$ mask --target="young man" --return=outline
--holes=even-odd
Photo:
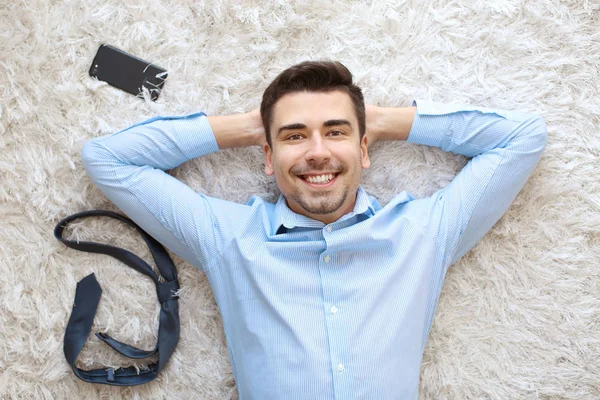
[[[201,112],[183,116],[155,117],[85,144],[82,154],[84,165],[93,182],[126,214],[161,243],[206,274],[221,314],[233,371],[240,399],[417,399],[421,359],[447,269],[473,247],[504,214],[538,163],[548,138],[544,120],[533,114],[417,100],[408,108],[365,107],[361,90],[352,83],[352,74],[339,62],[305,62],[283,71],[264,92],[260,110],[232,116],[207,116]],[[377,140],[396,140],[439,147],[446,151],[473,157],[449,185],[427,198],[416,199],[404,190],[383,207],[360,187],[361,170],[370,166],[367,145]],[[165,172],[189,160],[227,147],[259,145],[265,149],[265,173],[274,175],[282,195],[274,205],[254,195],[246,204],[238,204],[199,194]]]

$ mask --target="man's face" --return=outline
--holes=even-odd
[[[266,175],[275,175],[278,187],[286,199],[288,207],[295,212],[326,223],[332,222],[353,210],[360,181],[362,169],[370,166],[367,150],[367,139],[366,135],[360,140],[358,121],[349,95],[340,90],[326,93],[312,92],[301,92],[284,95],[274,106],[271,128],[272,149],[267,143],[264,147]]]

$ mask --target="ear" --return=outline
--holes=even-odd
[[[370,167],[370,161],[368,153],[368,138],[366,133],[362,138],[360,146],[361,152],[361,162],[362,168],[366,169]]]
[[[265,159],[265,174],[269,176],[273,175],[274,171],[272,161],[272,152],[271,148],[268,143],[265,142],[264,146],[263,144],[263,148]]]

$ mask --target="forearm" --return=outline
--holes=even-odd
[[[498,154],[503,153],[507,150],[514,150],[518,153],[533,151],[537,152],[541,150],[546,140],[546,127],[543,119],[535,113],[531,113],[474,106],[466,104],[447,104],[423,100],[416,100],[412,103],[418,107],[407,142],[437,147],[445,151],[470,157],[474,157],[494,150]]]
[[[404,107],[387,107],[367,106],[366,112],[367,118],[367,128],[369,137],[372,142],[380,140],[407,140],[412,126],[416,110],[416,106]]]
[[[150,166],[163,170],[172,169],[189,160],[226,148],[260,145],[260,138],[264,136],[260,114],[255,111],[228,116],[207,116],[202,113],[197,113],[180,116],[154,117],[138,123],[113,134],[90,140],[84,147],[83,155],[86,168],[90,171],[95,165],[106,167],[123,165]]]
[[[82,157],[86,168],[90,174],[111,174],[110,170],[128,165],[140,167],[148,166],[163,170],[172,169],[191,159],[215,152],[219,150],[206,115],[201,112],[182,116],[157,116],[131,126],[118,132],[88,141],[83,148]]]
[[[261,135],[264,136],[262,132],[262,122],[260,119],[260,114],[253,112],[244,113],[227,116],[209,116],[208,121],[211,127],[218,145],[220,149],[258,145],[260,141]]]

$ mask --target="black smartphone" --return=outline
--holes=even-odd
[[[146,87],[149,91],[152,100],[157,101],[168,75],[166,70],[112,46],[103,43],[98,49],[97,53],[89,70],[89,75],[107,83],[119,89],[142,98],[142,87]]]

